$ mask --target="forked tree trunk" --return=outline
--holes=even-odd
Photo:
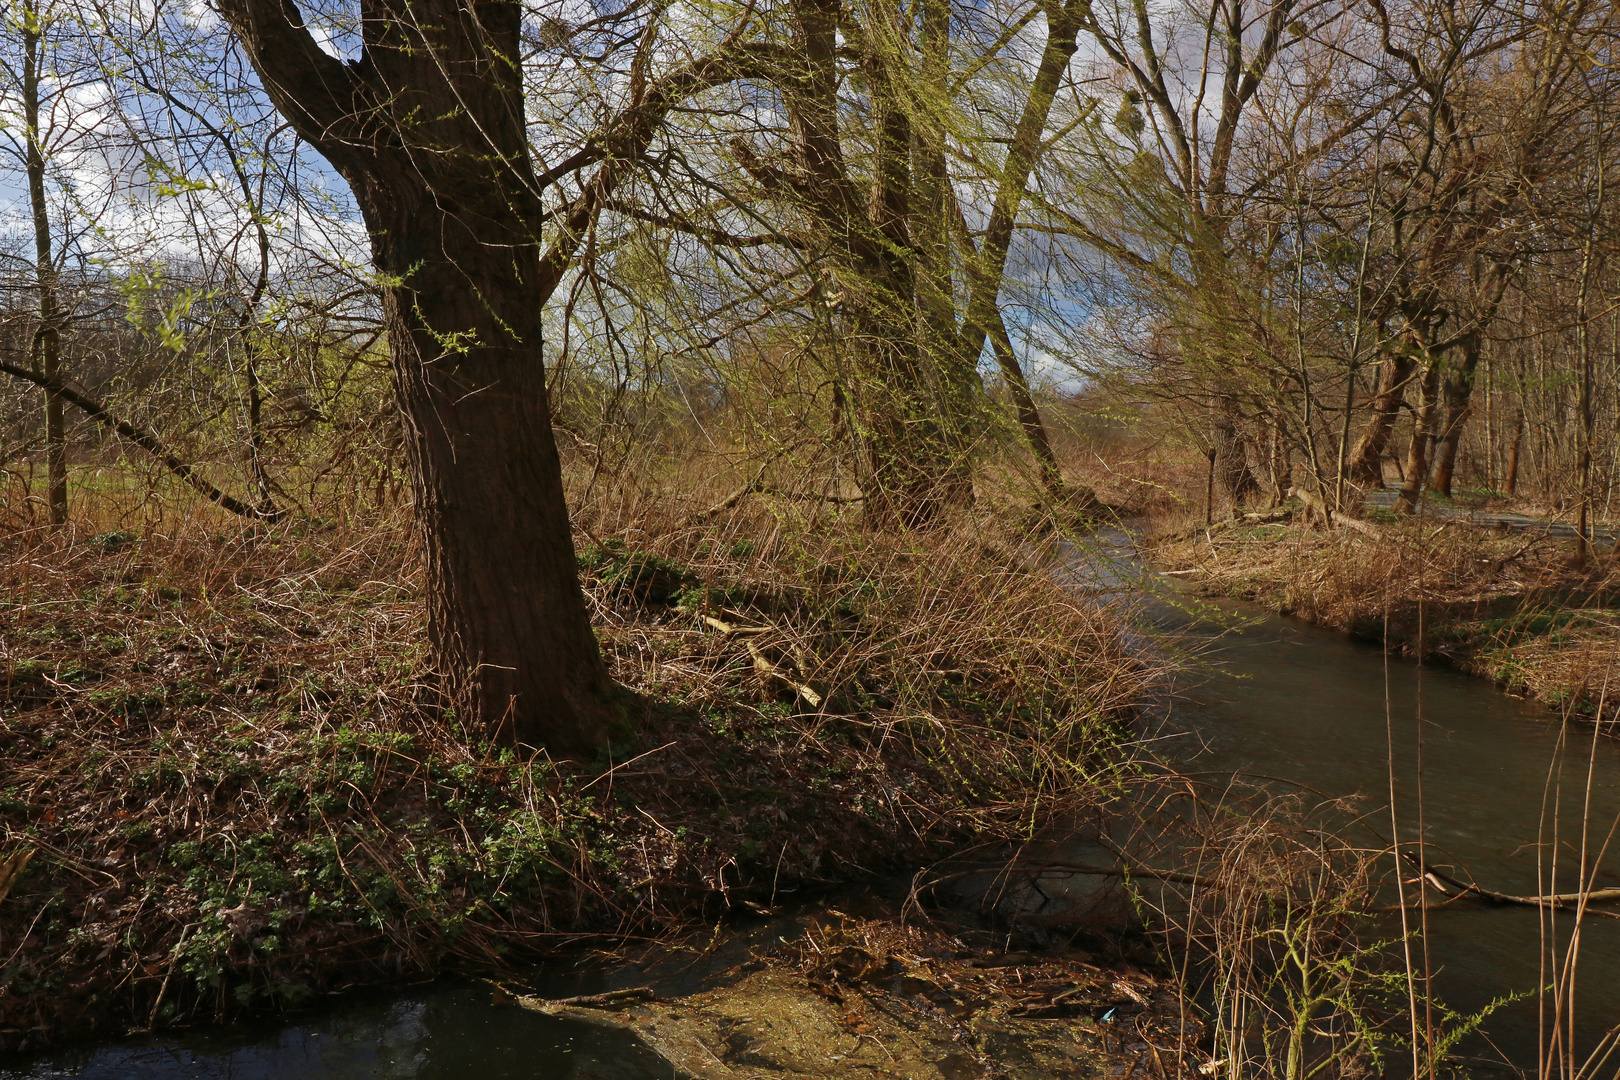
[[[385,315],[425,563],[429,647],[462,724],[476,735],[541,745],[560,753],[589,753],[626,732],[621,692],[612,684],[592,633],[579,583],[557,449],[550,424],[541,346],[541,308],[558,275],[541,261],[538,243],[539,197],[525,136],[519,66],[519,4],[405,0],[367,6],[365,59],[345,65],[319,51],[286,0],[223,0],[221,5],[279,109],[352,185],[373,242],[373,258],[384,280]]]
[[[1432,488],[1449,498],[1452,494],[1455,466],[1461,437],[1466,424],[1472,413],[1472,395],[1481,348],[1478,338],[1471,336],[1462,343],[1462,357],[1460,362],[1447,378],[1444,385],[1444,415],[1435,449],[1434,475],[1431,484]]]

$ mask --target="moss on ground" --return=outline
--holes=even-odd
[[[893,918],[861,919],[831,915],[790,941],[767,947],[697,992],[643,1003],[624,998],[605,1009],[566,1006],[519,994],[510,1000],[524,1007],[630,1030],[664,1059],[673,1075],[710,1080],[765,1080],[804,1077],[833,1080],[877,1075],[915,1080],[999,1077],[1009,1080],[1078,1080],[1142,1071],[1150,1075],[1191,1073],[1207,1060],[1197,1044],[1207,1035],[1201,1022],[1187,1014],[1175,984],[1128,963],[1102,965],[1096,957],[1075,949],[1009,954],[974,948],[964,935],[907,925]]]

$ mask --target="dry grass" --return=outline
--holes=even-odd
[[[1570,542],[1517,533],[1501,535],[1463,524],[1408,521],[1382,525],[1383,538],[1375,540],[1347,530],[1323,531],[1288,523],[1160,531],[1150,539],[1155,563],[1201,594],[1238,596],[1321,625],[1389,643],[1405,654],[1442,660],[1554,706],[1592,715],[1610,678],[1620,670],[1620,561],[1612,550],[1578,566],[1570,559]]]
[[[738,906],[768,907],[791,890],[932,857],[969,838],[1017,838],[1085,797],[1139,691],[1141,668],[1122,653],[1113,620],[1057,586],[993,507],[921,536],[874,537],[823,503],[750,497],[711,521],[694,512],[726,487],[722,477],[669,494],[579,485],[578,545],[600,636],[616,677],[652,701],[634,756],[575,767],[471,743],[433,718],[413,560],[401,521],[364,510],[244,533],[237,522],[130,485],[76,496],[80,521],[65,533],[19,527],[0,538],[0,743],[0,855],[31,847],[38,855],[0,904],[0,1048],[17,1049],[88,1032],[213,1019],[240,1009],[292,1007],[327,989],[454,968],[504,967],[587,936],[622,938],[664,934]]]

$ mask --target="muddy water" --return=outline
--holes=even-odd
[[[1190,769],[1256,774],[1310,787],[1328,796],[1360,795],[1369,825],[1388,838],[1391,744],[1399,834],[1408,841],[1417,839],[1421,764],[1422,815],[1432,862],[1463,867],[1484,887],[1512,894],[1547,892],[1548,880],[1537,881],[1537,841],[1559,840],[1557,891],[1575,890],[1584,815],[1590,851],[1600,847],[1620,811],[1620,740],[1593,741],[1589,728],[1571,726],[1561,746],[1558,718],[1544,708],[1503,694],[1482,680],[1385,656],[1381,649],[1242,606],[1224,604],[1221,610],[1244,621],[1221,628],[1161,604],[1149,604],[1149,620],[1186,636],[1218,664],[1170,707],[1181,748],[1173,754]],[[1429,943],[1437,993],[1452,1006],[1471,1012],[1497,998],[1536,989],[1544,947],[1542,914],[1534,908],[1469,904],[1430,914]],[[1589,917],[1581,929],[1576,1014],[1583,1046],[1592,1046],[1602,1032],[1620,1023],[1620,921]],[[1535,1071],[1539,1006],[1530,999],[1501,1008],[1488,1022],[1488,1033],[1514,1065]],[[1589,858],[1598,888],[1620,886],[1620,835],[1603,859]],[[1567,942],[1574,920],[1562,914],[1553,918],[1559,942]],[[1615,1076],[1617,1061],[1596,1075]]]

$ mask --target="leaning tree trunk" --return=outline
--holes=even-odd
[[[540,200],[523,126],[518,3],[406,0],[366,5],[364,58],[347,65],[319,51],[289,0],[222,0],[221,6],[282,114],[350,182],[367,225],[384,288],[384,307],[425,567],[429,645],[461,724],[477,735],[545,746],[558,753],[592,752],[624,732],[623,704],[599,653],[579,583],[559,459],[550,424],[541,347],[541,308],[559,276],[539,252]]]
[[[1027,378],[1016,356],[1003,319],[998,312],[994,317],[991,339],[994,356],[1013,400],[1019,423],[1035,458],[1041,485],[1055,506],[1071,503],[1084,510],[1096,509],[1101,505],[1092,490],[1083,484],[1071,488],[1065,481],[1039,410],[1031,392]]]
[[[1377,391],[1371,402],[1371,413],[1351,452],[1348,467],[1349,478],[1355,483],[1381,487],[1384,483],[1383,462],[1388,452],[1389,439],[1404,400],[1405,387],[1411,376],[1414,364],[1410,357],[1400,353],[1388,354],[1382,364]]]

